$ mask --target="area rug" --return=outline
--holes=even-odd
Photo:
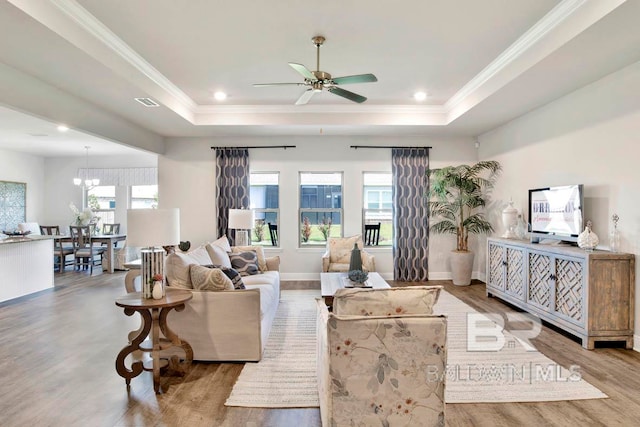
[[[447,341],[447,370],[445,394],[445,403],[537,402],[604,398],[609,397],[581,378],[580,366],[561,366],[533,348],[527,347],[510,332],[497,330],[489,316],[483,316],[474,309],[447,292],[441,292],[439,299],[434,308],[434,314],[446,314],[448,318]],[[485,346],[485,351],[469,350],[469,342],[482,345],[482,335],[496,338]],[[469,333],[467,325],[481,324],[484,320],[484,326],[475,333]],[[502,319],[503,312],[497,316]]]
[[[256,363],[246,363],[225,405],[230,406],[281,408],[304,407],[319,407],[316,377],[316,306],[315,297],[320,297],[320,290],[282,290],[281,299],[261,361]]]
[[[499,332],[504,335],[504,346],[487,351],[469,351],[467,327],[470,317],[473,322],[478,322],[478,312],[447,292],[442,292],[434,310],[436,314],[447,314],[448,320],[447,356],[448,362],[445,396],[446,403],[534,402],[607,398],[605,394],[581,378],[579,367],[561,366],[537,351],[530,351],[508,331]],[[282,291],[282,298],[262,360],[257,363],[246,363],[225,405],[230,406],[284,408],[293,407],[319,407],[316,384],[315,297],[320,295],[318,290],[291,291]],[[481,331],[492,331],[488,328]]]

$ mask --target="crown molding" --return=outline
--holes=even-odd
[[[366,126],[371,125],[419,125],[438,126],[447,124],[447,116],[442,106],[369,105],[359,105],[306,105],[302,106],[290,105],[206,105],[198,107],[194,116],[194,125],[262,125],[340,125],[344,124],[344,116],[349,115],[349,124]]]
[[[452,96],[443,106],[447,112],[451,112],[465,100],[478,90],[490,80],[494,78],[503,70],[519,58],[535,44],[546,36],[554,29],[563,23],[567,17],[571,15],[578,9],[585,4],[588,0],[564,0],[555,7],[504,51],[493,61]]]
[[[305,114],[327,114],[331,113],[340,114],[358,114],[362,113],[373,114],[446,114],[444,107],[440,105],[411,106],[401,105],[379,105],[374,104],[342,105],[320,105],[316,104],[312,105],[307,104],[302,106],[292,105],[198,105],[193,112],[197,115],[216,114],[294,114],[298,113]]]
[[[72,20],[81,28],[111,50],[159,87],[192,111],[198,106],[190,97],[174,84],[108,28],[79,4],[74,0],[50,0],[51,3]]]

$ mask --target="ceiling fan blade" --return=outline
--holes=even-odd
[[[367,98],[363,96],[357,94],[343,89],[338,87],[331,87],[327,90],[332,93],[358,103],[362,103],[367,100]]]
[[[304,65],[295,63],[289,63],[289,65],[306,79],[313,81],[316,81],[317,79],[313,74],[312,72],[307,69]]]
[[[293,85],[297,86],[306,85],[303,83],[254,83],[253,85],[254,87],[273,86]]]
[[[336,84],[348,84],[357,83],[376,82],[378,81],[375,75],[371,74],[362,74],[358,75],[347,76],[334,78],[331,80]]]
[[[302,94],[299,98],[295,103],[295,105],[302,105],[307,104],[312,97],[314,95],[315,91],[314,89],[309,89],[302,93]]]

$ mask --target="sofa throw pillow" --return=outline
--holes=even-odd
[[[219,269],[215,268],[209,268],[196,264],[192,264],[190,267],[190,272],[193,289],[203,291],[212,291],[233,290],[234,288],[232,281]]]
[[[252,251],[256,253],[257,257],[259,270],[262,272],[268,271],[265,254],[264,255],[264,250],[262,246],[233,246],[231,253],[239,253],[243,252]]]
[[[232,268],[231,263],[229,258],[229,254],[220,246],[209,243],[205,246],[211,261],[214,265],[221,265],[227,268]]]
[[[438,299],[442,286],[412,286],[410,287],[400,287],[385,289],[340,289],[335,292],[333,303],[333,311],[335,315],[387,316],[420,314],[431,315],[433,311],[433,307]]]
[[[187,252],[187,255],[193,259],[197,264],[201,265],[205,265],[212,264],[212,261],[205,246],[201,246],[191,251]]]
[[[234,289],[246,289],[239,272],[232,268],[228,268],[220,265],[210,265],[205,267],[220,269],[232,282]]]
[[[229,256],[231,263],[232,267],[239,272],[241,276],[253,275],[261,273],[258,266],[257,256],[255,251],[247,251],[246,252],[232,253]]]
[[[165,273],[169,286],[176,288],[189,289],[193,288],[190,277],[189,265],[193,264],[197,264],[197,262],[186,254],[180,253],[173,253],[168,255],[165,261]]]
[[[214,241],[210,243],[211,245],[220,247],[221,248],[227,253],[232,251],[231,248],[229,241],[226,235],[223,235],[223,236]]]

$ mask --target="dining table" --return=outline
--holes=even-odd
[[[92,244],[97,243],[102,244],[106,244],[106,256],[109,261],[108,269],[105,271],[109,273],[114,273],[114,244],[120,241],[126,241],[126,234],[111,234],[107,235],[103,234],[96,234],[91,236]],[[72,239],[70,235],[54,235],[53,238],[60,241],[64,243],[72,242]]]

